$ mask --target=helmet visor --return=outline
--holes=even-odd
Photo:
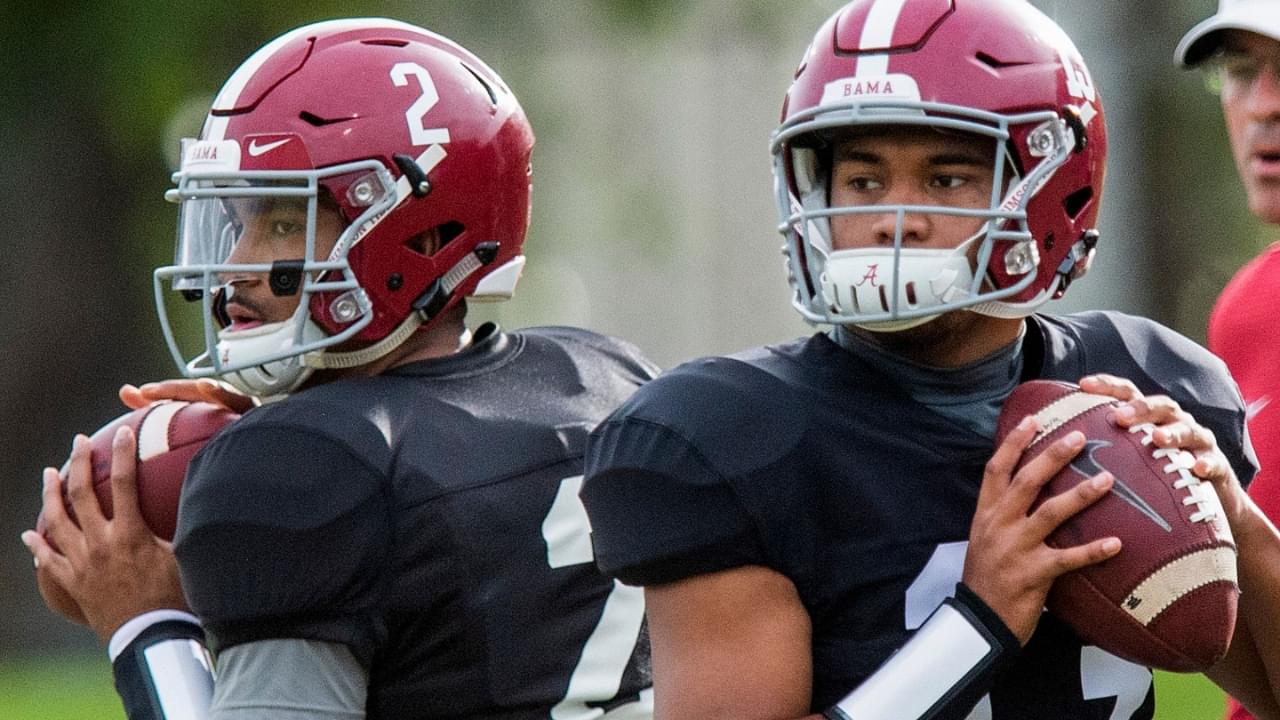
[[[247,368],[265,368],[268,364],[316,352],[344,341],[369,322],[371,308],[345,257],[361,227],[395,201],[395,185],[377,163],[364,162],[321,171],[260,171],[177,175],[178,185],[168,196],[181,204],[173,266],[156,269],[154,287],[160,320],[176,364],[190,377],[217,376]],[[276,298],[295,297],[297,305],[288,320],[269,319],[260,327],[242,329],[231,323],[227,302],[237,284],[246,282],[268,287]],[[349,224],[321,180],[339,173],[351,174],[370,188],[366,211]],[[310,318],[312,299],[318,293],[333,293],[333,305],[346,313],[347,328],[337,334],[316,336]],[[187,302],[172,302],[170,290],[178,290]],[[274,327],[270,338],[255,338],[266,333],[265,327]]]

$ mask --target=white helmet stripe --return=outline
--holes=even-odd
[[[859,42],[859,48],[875,48],[891,46],[896,25],[907,0],[877,0],[870,9]],[[882,53],[860,56],[855,73],[857,77],[883,76],[888,74],[889,54]]]
[[[300,36],[333,31],[337,32],[372,27],[390,27],[424,34],[423,29],[400,21],[384,18],[352,18],[326,21],[309,24],[287,32],[262,47],[242,63],[221,88],[212,105],[213,109],[229,109],[235,107],[241,94],[251,79],[266,62],[285,45]],[[204,140],[220,141],[224,139],[229,117],[217,116],[211,113],[207,118],[202,136]],[[428,36],[439,37],[427,31]]]

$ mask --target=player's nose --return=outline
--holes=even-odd
[[[920,245],[928,241],[931,225],[927,215],[899,209],[893,212],[879,213],[872,216],[872,229],[877,245],[886,246],[893,246],[900,235],[902,247]],[[915,203],[900,203],[904,205]]]

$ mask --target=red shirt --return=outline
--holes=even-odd
[[[1280,243],[1275,243],[1241,269],[1232,279],[1219,297],[1210,317],[1208,327],[1208,344],[1210,349],[1225,361],[1242,392],[1249,414],[1247,429],[1261,468],[1249,489],[1250,495],[1270,519],[1280,524],[1280,316]],[[1228,709],[1229,720],[1248,720],[1252,717],[1232,699]]]

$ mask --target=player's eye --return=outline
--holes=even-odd
[[[854,190],[861,191],[870,191],[882,189],[884,185],[880,180],[870,176],[851,176],[846,182],[847,186]]]
[[[272,222],[271,228],[273,235],[284,236],[296,234],[302,232],[304,228],[303,224],[286,220],[276,220]]]
[[[934,176],[933,185],[943,189],[955,189],[961,187],[969,182],[968,178],[960,175],[944,174]]]

